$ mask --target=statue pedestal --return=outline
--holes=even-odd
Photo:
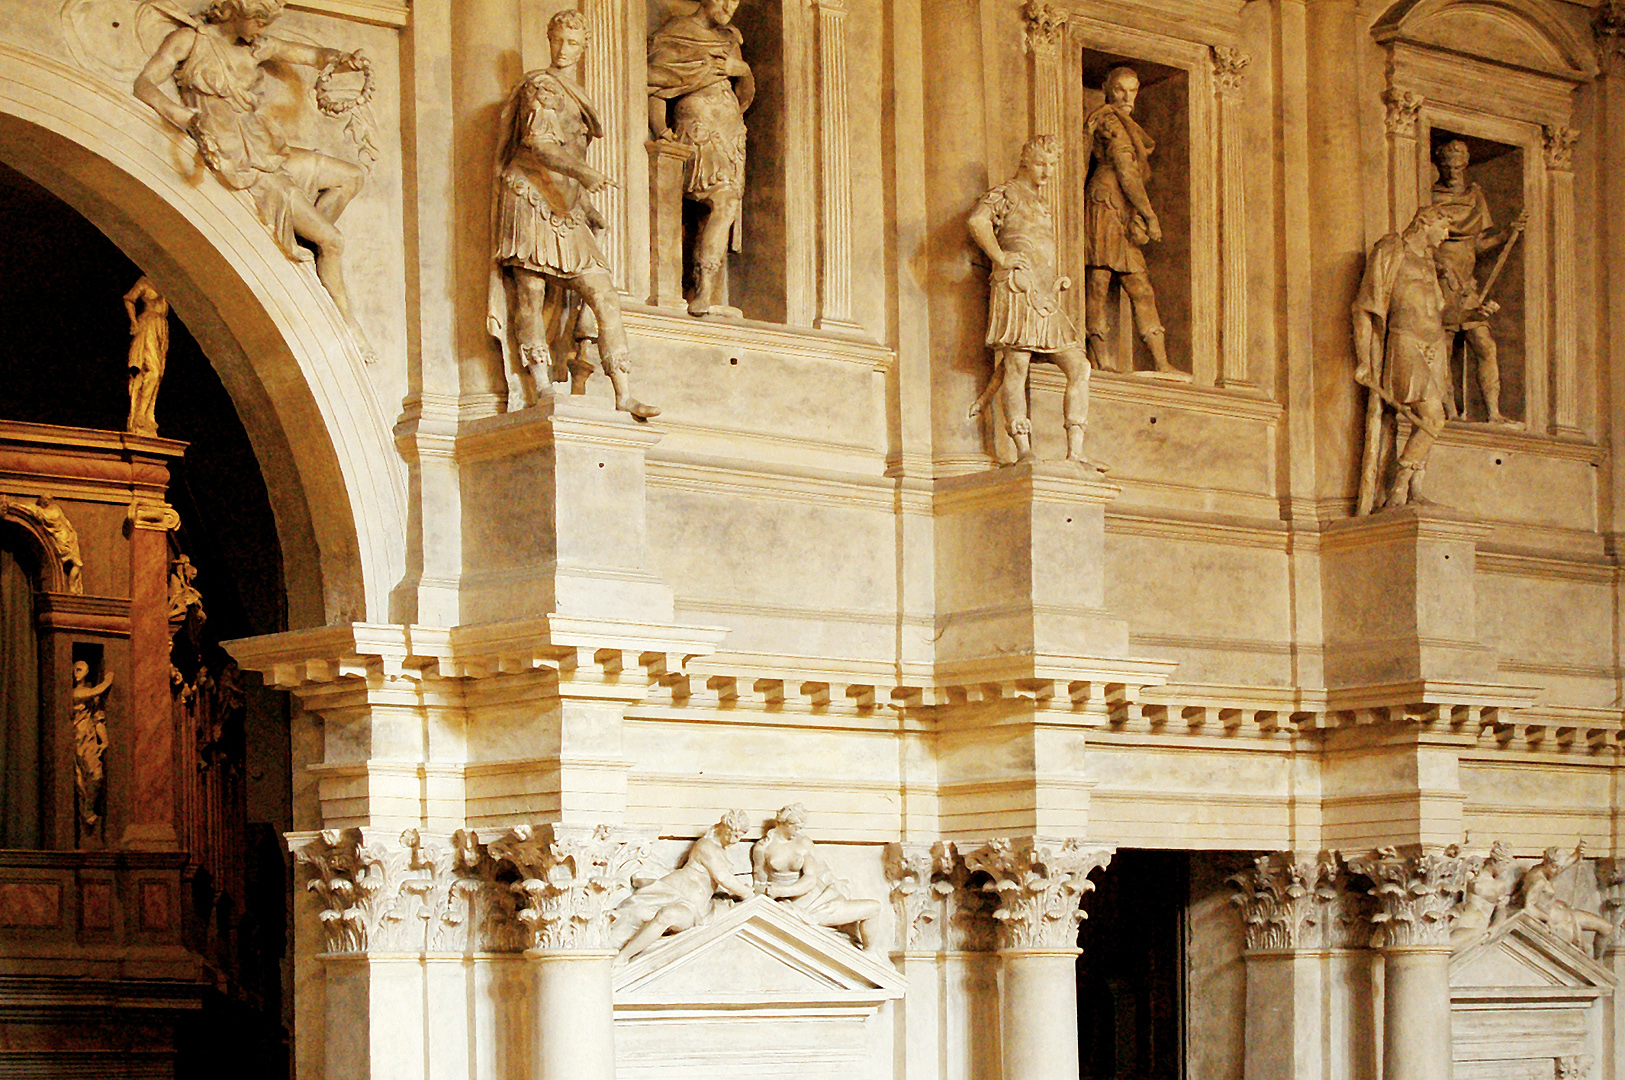
[[[671,623],[674,613],[673,591],[648,570],[645,497],[645,454],[661,438],[658,432],[585,396],[554,396],[526,410],[476,420],[459,436],[457,450],[463,478],[463,575],[461,623],[468,624],[556,614],[632,623]]]
[[[1374,690],[1425,683],[1495,684],[1499,667],[1493,654],[1479,639],[1474,601],[1477,545],[1492,529],[1439,506],[1408,506],[1376,515],[1336,522],[1327,527],[1322,544],[1322,581],[1326,639],[1325,678],[1329,690]],[[1423,700],[1413,695],[1397,703]]]
[[[692,147],[667,139],[657,139],[646,143],[649,159],[651,228],[650,233],[650,294],[647,302],[652,306],[685,311],[686,304],[683,294],[683,220],[684,168],[695,152]]]
[[[1121,490],[1095,473],[1065,461],[1037,461],[938,480],[936,497],[937,565],[962,568],[963,572],[937,575],[938,671],[1014,655],[1064,655],[1123,659],[1128,651],[1128,623],[1105,610],[1104,511]]]

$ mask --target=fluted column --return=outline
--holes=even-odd
[[[1087,875],[1109,864],[1114,848],[1082,845],[1077,841],[1028,838],[999,839],[966,856],[967,869],[988,875],[986,889],[1000,897],[997,911],[1000,971],[1000,1003],[1003,1080],[1077,1080],[1080,1068],[1077,1016],[1076,958],[1082,953],[1076,944],[1083,913],[1080,900],[1093,886]]]
[[[1452,1080],[1451,1006],[1449,972],[1452,911],[1464,885],[1469,863],[1452,849],[1438,850],[1384,848],[1350,866],[1373,882],[1370,893],[1377,905],[1371,921],[1382,930],[1384,963],[1383,1042],[1383,1080]]]
[[[585,0],[583,11],[588,22],[590,46],[583,63],[587,94],[598,110],[604,129],[604,137],[594,140],[588,150],[588,163],[610,178],[612,184],[592,197],[606,223],[598,239],[618,291],[627,292],[629,276],[625,192],[628,173],[625,134],[627,122],[624,88],[626,80],[626,56],[621,44],[624,38],[625,5],[619,0]]]
[[[1553,426],[1559,433],[1579,433],[1578,323],[1579,299],[1576,260],[1576,231],[1574,199],[1573,151],[1580,132],[1570,127],[1546,126],[1544,135],[1544,158],[1550,193],[1550,236],[1553,309],[1552,336],[1553,358]],[[1538,430],[1544,418],[1530,416],[1529,421]]]
[[[534,1039],[531,1080],[615,1080],[612,967],[616,951],[610,946],[610,913],[630,891],[630,872],[648,852],[648,841],[615,834],[606,826],[591,828],[547,825],[534,828],[519,826],[490,844],[490,855],[520,873],[518,889],[523,898],[518,917],[527,929],[528,947],[524,953],[533,971]]]
[[[821,274],[819,315],[816,326],[854,329],[852,301],[852,220],[850,142],[846,33],[846,0],[813,0],[817,11],[818,99],[820,155],[821,236],[820,251]]]
[[[1385,121],[1389,153],[1389,223],[1392,231],[1400,231],[1408,224],[1418,208],[1419,192],[1417,129],[1421,109],[1425,103],[1423,96],[1412,91],[1391,88],[1385,93],[1386,117]]]
[[[1064,80],[1061,54],[1066,35],[1068,13],[1064,8],[1034,0],[1028,0],[1024,8],[1026,48],[1031,58],[1031,136],[1062,134],[1064,119]],[[1067,159],[1062,155],[1045,194],[1051,210],[1059,221],[1061,193],[1068,189],[1065,172]]]
[[[1236,47],[1214,46],[1211,53],[1220,124],[1220,161],[1223,288],[1221,384],[1228,386],[1247,385],[1251,382],[1248,366],[1246,172],[1242,87],[1251,57]]]

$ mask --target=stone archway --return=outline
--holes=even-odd
[[[154,279],[202,346],[231,396],[262,467],[287,565],[318,566],[318,576],[288,575],[289,627],[387,619],[389,591],[403,571],[407,473],[391,442],[389,421],[363,373],[361,355],[313,273],[286,260],[250,208],[187,161],[172,134],[119,87],[38,54],[0,45],[0,158],[58,195],[101,229]]]

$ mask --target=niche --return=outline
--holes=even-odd
[[[1188,378],[1192,370],[1191,227],[1189,109],[1189,76],[1184,69],[1085,48],[1082,55],[1083,108],[1086,118],[1105,102],[1102,85],[1109,71],[1122,65],[1134,69],[1141,86],[1132,115],[1152,142],[1147,193],[1161,225],[1162,240],[1140,245],[1164,334],[1168,361]],[[1125,372],[1153,370],[1155,366],[1135,320],[1130,299],[1119,274],[1114,274],[1103,311],[1086,311],[1089,332],[1105,331],[1104,346],[1098,337],[1090,346],[1103,353],[1095,361],[1106,369]],[[1088,258],[1089,176],[1106,165],[1094,157],[1091,145],[1088,172],[1074,193],[1081,266]],[[1074,284],[1088,289],[1087,280]],[[1085,274],[1101,273],[1091,267]]]
[[[1446,194],[1449,188],[1439,161],[1443,146],[1457,140],[1467,145],[1468,161],[1462,186],[1466,195],[1477,185],[1485,197],[1493,223],[1493,236],[1503,237],[1503,244],[1478,254],[1474,276],[1477,290],[1487,290],[1485,298],[1500,304],[1500,310],[1488,319],[1485,329],[1495,345],[1499,372],[1501,413],[1511,420],[1525,418],[1525,236],[1510,247],[1498,277],[1489,282],[1503,251],[1510,225],[1524,206],[1524,153],[1522,148],[1435,127],[1430,131],[1430,166],[1423,174],[1434,179],[1430,200]],[[1489,418],[1481,380],[1480,359],[1466,332],[1457,332],[1451,343],[1451,384],[1446,407],[1452,419],[1481,422]],[[1440,258],[1441,278],[1449,308],[1451,291],[1444,258]]]
[[[105,844],[107,811],[106,754],[109,744],[106,707],[109,682],[105,675],[103,647],[99,644],[75,641],[71,646],[71,750],[76,848]]]
[[[735,232],[740,250],[734,251],[731,237],[727,247],[720,285],[712,291],[715,302],[741,310],[745,318],[781,323],[787,320],[787,296],[785,208],[786,82],[784,13],[777,2],[740,5],[730,21],[742,38],[741,52],[754,77],[755,96],[744,116],[747,132],[744,181],[739,219]],[[710,210],[706,204],[685,196],[688,174],[685,169],[682,205],[682,292],[685,300],[693,298],[697,286],[695,250]],[[647,33],[651,38],[668,20],[698,12],[702,5],[685,0],[647,0]],[[668,107],[668,123],[676,122],[675,98]]]

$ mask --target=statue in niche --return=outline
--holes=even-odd
[[[589,196],[610,186],[609,178],[586,161],[589,142],[605,134],[599,116],[572,73],[586,51],[588,31],[584,15],[570,10],[557,12],[547,23],[552,66],[526,74],[505,107],[493,208],[494,247],[488,328],[507,348],[509,302],[504,277],[512,282],[513,332],[518,344],[518,365],[529,378],[535,399],[552,396],[552,382],[570,380],[572,394],[584,394],[593,365],[581,356],[583,342],[595,341],[601,365],[612,385],[616,408],[641,421],[658,414],[660,409],[635,400],[630,391],[630,349],[619,300],[604,257],[593,234],[606,224]],[[521,404],[510,389],[510,409]]]
[[[1500,380],[1496,342],[1489,328],[1489,318],[1499,310],[1499,305],[1486,299],[1506,262],[1507,255],[1527,225],[1527,217],[1521,213],[1505,233],[1495,228],[1488,201],[1479,185],[1466,179],[1466,169],[1470,159],[1467,143],[1458,139],[1444,143],[1438,150],[1439,180],[1432,189],[1433,203],[1448,213],[1449,231],[1437,252],[1438,269],[1445,300],[1442,324],[1453,339],[1457,334],[1465,337],[1467,355],[1476,360],[1479,385],[1486,405],[1488,423],[1511,424],[1500,411]],[[1477,259],[1483,254],[1500,247],[1503,251],[1488,279],[1481,288],[1476,277]],[[1452,419],[1465,410],[1465,398],[1458,411],[1453,388],[1446,398],[1447,413]]]
[[[969,217],[968,230],[991,262],[989,316],[986,344],[994,350],[994,370],[987,386],[968,413],[974,419],[1001,389],[1007,430],[1022,462],[1034,458],[1028,403],[1028,366],[1035,353],[1055,363],[1066,376],[1063,412],[1068,459],[1098,472],[1085,456],[1090,367],[1071,320],[1061,306],[1060,294],[1071,286],[1070,279],[1059,274],[1056,264],[1056,223],[1043,195],[1059,156],[1059,140],[1051,134],[1031,138],[1023,147],[1016,177],[984,194]]]
[[[82,660],[73,662],[72,717],[75,751],[75,779],[80,822],[88,829],[94,829],[101,820],[104,783],[103,759],[108,745],[106,725],[105,698],[112,682],[110,675],[97,684],[90,685],[90,665]]]
[[[672,140],[694,148],[685,168],[686,197],[706,206],[705,219],[694,246],[694,291],[687,307],[691,315],[722,314],[740,318],[742,312],[720,301],[719,292],[728,250],[740,251],[740,210],[745,176],[746,130],[744,116],[755,96],[755,79],[741,52],[742,35],[731,23],[739,0],[702,0],[690,10],[670,16],[649,40],[648,51],[649,122],[653,138]]]
[[[1455,907],[1450,938],[1451,947],[1458,949],[1479,941],[1505,918],[1516,883],[1515,865],[1510,849],[1502,842],[1496,841],[1482,866],[1467,882],[1462,899]]]
[[[171,565],[167,588],[168,618],[172,637],[186,621],[190,612],[195,609],[198,626],[202,624],[207,618],[202,605],[202,594],[194,584],[198,571],[187,555],[181,554]]]
[[[1555,847],[1546,848],[1541,861],[1527,870],[1519,887],[1523,910],[1546,925],[1553,934],[1577,947],[1581,947],[1584,932],[1595,932],[1594,950],[1599,956],[1606,940],[1612,935],[1614,928],[1610,921],[1595,913],[1574,907],[1556,896],[1556,878],[1584,859],[1585,845],[1582,839],[1566,857]]]
[[[1084,242],[1088,279],[1088,332],[1090,348],[1097,363],[1107,357],[1108,303],[1113,278],[1117,278],[1131,302],[1135,323],[1160,375],[1183,376],[1168,362],[1165,335],[1142,248],[1162,239],[1162,229],[1145,187],[1151,176],[1150,159],[1156,144],[1132,116],[1140,85],[1137,73],[1130,67],[1116,67],[1107,74],[1101,87],[1106,100],[1086,117],[1086,134],[1092,158],[1085,187]]]
[[[1449,230],[1449,212],[1440,206],[1421,208],[1402,234],[1388,234],[1375,244],[1367,261],[1361,288],[1353,306],[1356,381],[1368,389],[1366,428],[1357,514],[1429,501],[1422,497],[1421,482],[1430,449],[1445,426],[1444,400],[1449,392],[1449,339],[1442,323],[1444,302],[1435,263],[1436,252]],[[1396,461],[1394,477],[1380,503],[1377,498],[1378,477],[1391,433],[1384,407],[1410,421],[1413,429]]]
[[[727,850],[747,833],[750,824],[744,811],[731,810],[695,842],[678,869],[642,887],[620,904],[613,916],[612,939],[619,947],[617,962],[629,961],[668,933],[679,932],[703,925],[732,902],[717,895],[742,900],[752,897],[750,884],[736,877],[727,863]]]
[[[337,116],[363,108],[372,92],[371,62],[358,50],[349,53],[275,37],[264,32],[283,12],[285,0],[217,0],[200,16],[170,33],[134,81],[134,95],[195,142],[205,163],[226,188],[247,192],[278,245],[291,260],[314,261],[316,273],[369,362],[377,360],[352,312],[341,266],[344,240],[335,222],[363,186],[368,173],[361,165],[289,143],[259,97],[267,63],[278,62],[320,69],[316,87],[318,105],[326,115]],[[354,72],[363,75],[363,89],[342,101],[327,87],[333,73]],[[366,124],[353,121],[349,130],[364,154],[376,155]],[[161,88],[172,79],[179,93],[179,103]],[[314,256],[300,241],[315,248]]]
[[[803,833],[807,810],[799,803],[780,808],[772,828],[752,846],[752,876],[756,892],[784,902],[813,925],[848,929],[855,943],[869,952],[881,949],[877,924],[882,908],[878,900],[849,898],[844,885],[818,858],[812,840]]]
[[[144,274],[122,299],[130,320],[131,343],[128,354],[128,386],[130,401],[127,429],[130,433],[156,436],[155,403],[165,369],[169,340],[168,303]]]
[[[30,501],[12,499],[0,494],[0,512],[32,522],[46,534],[47,541],[62,567],[68,592],[75,595],[83,593],[82,567],[83,561],[76,530],[59,505],[47,495],[41,495]]]

